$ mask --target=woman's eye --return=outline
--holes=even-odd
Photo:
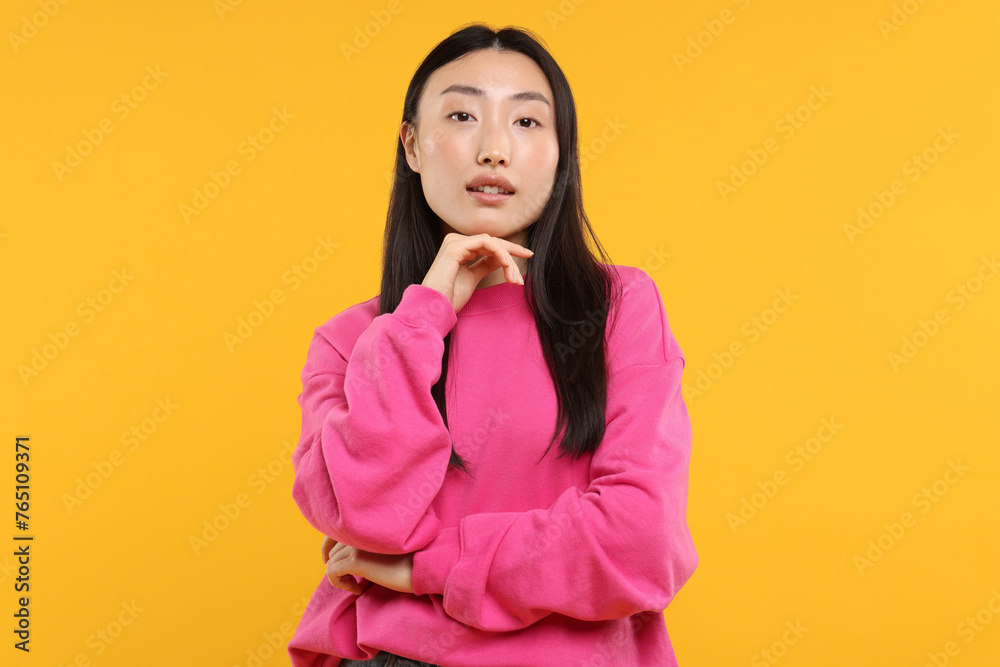
[[[519,124],[523,121],[529,121],[529,123],[534,123],[534,125],[520,125],[520,127],[526,128],[531,128],[539,125],[538,121],[534,119],[529,117],[525,117],[517,121]],[[456,116],[462,116],[466,117],[471,118],[470,114],[466,112],[453,112],[447,118],[453,118]],[[460,119],[456,118],[459,122],[467,122],[463,119]]]

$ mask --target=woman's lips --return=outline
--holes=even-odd
[[[479,201],[486,204],[498,204],[504,202],[516,193],[504,193],[490,194],[474,189],[466,189],[470,196]]]

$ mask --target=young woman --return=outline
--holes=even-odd
[[[471,24],[440,42],[419,66],[407,90],[384,240],[381,293],[338,314],[315,330],[302,374],[302,435],[295,453],[293,498],[309,522],[326,536],[321,549],[327,571],[287,647],[294,666],[417,665],[452,667],[602,666],[635,667],[677,665],[662,614],[699,562],[686,521],[691,426],[680,388],[685,359],[670,329],[657,286],[643,270],[596,261],[585,240],[588,234],[607,259],[583,211],[575,105],[566,77],[548,52],[526,30]]]

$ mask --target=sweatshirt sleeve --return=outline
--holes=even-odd
[[[591,459],[589,485],[584,491],[574,486],[565,490],[550,507],[521,512],[478,513],[465,516],[458,525],[441,529],[434,539],[414,555],[412,578],[414,594],[440,594],[445,612],[462,623],[491,632],[521,629],[552,613],[593,621],[623,618],[642,611],[662,611],[694,572],[699,561],[686,520],[691,428],[680,387],[685,360],[669,329],[662,301],[653,281],[642,272],[623,297],[621,328],[608,358],[614,358],[609,386],[605,437]]]
[[[408,553],[422,547],[437,535],[442,524],[429,507],[443,482],[451,453],[451,438],[430,391],[440,377],[445,337],[458,320],[450,301],[437,290],[418,284],[408,286],[394,312],[376,316],[358,338],[347,359],[322,331],[350,321],[343,314],[315,332],[302,374],[303,389],[298,398],[302,413],[301,437],[292,457],[295,474],[292,495],[304,516],[318,531],[340,542],[372,552],[389,554]]]

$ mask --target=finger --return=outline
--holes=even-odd
[[[341,586],[341,579],[348,576],[353,573],[349,571],[342,559],[337,560],[333,557],[326,563],[326,573],[328,578],[334,585]]]
[[[501,261],[493,254],[485,252],[479,254],[475,254],[475,260],[462,264],[465,268],[471,271],[474,277],[477,282],[486,275],[492,272],[502,265]]]
[[[523,278],[520,267],[511,255],[510,251],[507,251],[511,261],[511,265],[514,267],[515,273],[515,279],[517,284],[524,284]]]
[[[520,269],[509,252],[505,251],[506,254],[509,259],[510,276],[509,281],[515,284],[521,284],[523,281],[521,277]]]
[[[349,567],[353,561],[348,555],[345,555],[341,552],[331,557],[326,566],[327,579],[336,587],[358,594],[362,591],[362,586],[356,580],[353,575],[363,577],[363,575],[353,570],[357,569]]]
[[[328,569],[333,564],[339,563],[346,560],[354,560],[351,558],[353,553],[351,549],[347,548],[338,548],[336,547],[331,550],[327,563]],[[345,545],[337,545],[341,547]]]
[[[473,268],[473,274],[477,282],[490,273],[502,266],[501,260],[494,256],[490,255],[484,257],[482,261],[476,264]]]
[[[473,267],[480,262],[487,258],[483,255],[473,253],[475,258],[466,261],[460,262],[469,269]]]
[[[340,577],[339,577],[336,586],[355,594],[359,594],[362,592],[363,588],[362,584],[358,583],[354,576],[350,575],[345,575]]]
[[[496,237],[488,236],[484,241],[485,245],[492,250],[494,254],[498,259],[500,264],[504,266],[504,271],[505,279],[513,283],[518,283],[520,273],[516,263],[504,244],[500,242],[505,240]]]
[[[462,249],[466,254],[483,255],[489,259],[482,261],[477,261],[467,268],[474,271],[475,278],[480,279],[500,266],[504,267],[505,280],[517,284],[523,284],[520,274],[520,270],[505,244],[522,247],[497,237],[484,234],[463,238]]]
[[[523,278],[520,267],[515,260],[513,254],[524,257],[530,257],[534,253],[525,247],[498,237],[493,238],[499,245],[506,259],[506,265],[510,272],[506,272],[510,281],[516,284],[524,284]]]
[[[330,550],[330,556],[341,553],[350,549],[350,545],[343,543],[338,542],[334,542],[332,547]]]
[[[329,558],[329,553],[335,543],[332,539],[327,536],[325,536],[323,541],[321,545],[321,555],[323,563],[325,564]]]
[[[507,264],[507,271],[504,272],[507,276],[507,280],[515,284],[523,284],[523,281],[521,277],[520,267],[519,267],[506,246],[497,244],[506,258]],[[496,239],[497,241],[501,241],[503,239]]]
[[[362,587],[350,574],[345,576],[337,577],[328,577],[328,579],[333,586],[350,592],[356,594],[360,594],[362,591]]]
[[[507,240],[501,237],[494,237],[484,233],[479,235],[469,236],[464,236],[458,235],[453,242],[458,243],[462,249],[468,251],[478,247],[482,248],[485,240],[490,239],[500,242],[503,246],[511,252],[518,255],[527,257],[533,255],[533,251],[521,245]]]
[[[499,266],[506,266],[510,261],[509,257],[499,245],[496,239],[485,234],[480,237],[469,237],[470,245],[463,249],[477,261],[471,262],[470,268],[477,266],[482,263],[489,262],[491,266],[490,271],[494,270]]]
[[[518,256],[530,257],[535,252],[519,244],[509,241],[505,239],[499,238],[503,243],[510,253],[520,255]]]

